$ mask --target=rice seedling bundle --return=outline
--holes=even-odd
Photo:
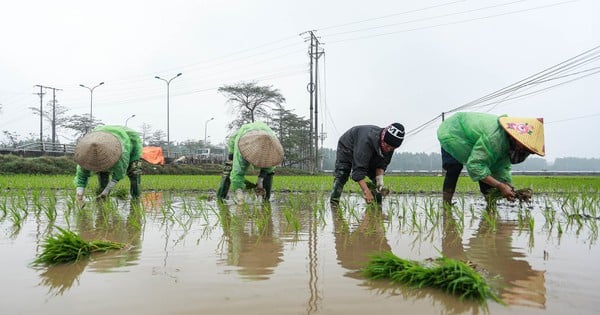
[[[84,241],[77,233],[57,227],[59,233],[53,236],[48,237],[42,244],[42,251],[34,261],[33,265],[51,265],[72,262],[76,262],[85,257],[89,256],[95,252],[103,252],[112,249],[120,249],[125,247],[125,244],[115,242],[94,240],[96,241]]]
[[[384,252],[379,254],[373,255],[367,265],[363,270],[364,274],[371,279],[389,279],[395,283],[401,283],[411,287],[420,288],[426,287],[437,288],[452,294],[457,295],[462,299],[469,299],[484,303],[489,298],[497,302],[502,303],[499,297],[495,294],[482,276],[465,263],[445,257],[432,260],[427,264],[423,264],[418,262],[402,259],[389,252]]]

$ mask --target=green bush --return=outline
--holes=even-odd
[[[70,157],[42,157],[24,158],[10,154],[8,155],[0,155],[0,174],[46,174],[50,175],[69,174],[74,174],[76,165]]]
[[[21,157],[10,154],[5,155],[0,155],[0,174],[25,174],[48,175],[59,175],[63,174],[70,175],[75,175],[76,164],[71,157],[53,157],[49,156],[37,157]],[[144,162],[143,165],[143,174],[152,175],[221,175],[224,166],[220,164],[180,164],[154,165]],[[282,168],[277,168],[275,172],[279,175],[306,175],[307,173],[301,170]],[[250,168],[247,175],[257,175],[260,169]]]

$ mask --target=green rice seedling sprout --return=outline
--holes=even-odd
[[[7,196],[1,196],[2,200],[0,202],[0,209],[1,213],[0,218],[0,223],[6,216],[8,211],[8,198],[5,197]]]
[[[389,279],[395,283],[400,283],[415,288],[422,288],[426,287],[437,288],[447,293],[458,295],[460,299],[474,300],[482,304],[486,304],[488,298],[504,305],[504,303],[493,291],[482,276],[465,263],[445,257],[432,260],[425,264],[400,258],[389,252],[384,252],[372,256],[363,271],[368,278],[375,279]]]
[[[490,227],[492,229],[490,230],[495,232],[497,227],[496,228],[497,218],[497,211],[492,211],[484,210],[480,213],[482,213],[482,217],[487,223]]]
[[[79,261],[83,258],[88,257],[93,253],[98,252],[104,252],[113,249],[123,249],[126,245],[122,243],[107,241],[85,241],[77,234],[68,230],[57,227],[59,233],[44,240],[42,247],[42,251],[33,262],[34,265],[53,265],[63,263],[75,262]]]

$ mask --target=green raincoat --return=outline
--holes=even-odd
[[[135,161],[140,160],[142,151],[142,145],[139,133],[135,131],[122,126],[115,126],[105,125],[96,127],[93,131],[104,131],[112,134],[118,138],[122,145],[122,152],[121,157],[117,163],[107,171],[111,175],[112,179],[118,181],[122,179],[127,175],[127,171],[130,164]],[[91,175],[91,171],[82,168],[81,166],[77,165],[76,174],[74,181],[75,186],[85,188]]]
[[[230,136],[228,143],[228,152],[233,154],[233,158],[232,169],[230,175],[231,185],[230,187],[232,191],[245,188],[245,179],[244,177],[250,164],[249,162],[245,160],[238,149],[238,144],[239,140],[242,136],[250,131],[262,130],[274,135],[275,136],[274,132],[263,122],[255,122],[242,125],[235,133]],[[274,167],[260,169],[264,170],[268,173],[273,173]]]
[[[490,114],[468,112],[470,113],[457,113],[446,119],[439,127],[437,134],[441,147],[466,167],[468,174],[473,181],[479,181],[490,175],[501,182],[512,183],[511,170],[511,165],[508,152],[510,144],[508,136],[501,126],[498,121],[498,116]]]

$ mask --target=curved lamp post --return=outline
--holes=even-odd
[[[125,122],[125,123],[126,128],[129,120],[129,119],[133,118],[137,115],[133,114],[131,116],[127,118]]]
[[[214,117],[211,118],[207,120],[206,120],[205,124],[204,137],[205,135],[204,140],[204,144],[206,147],[207,143],[207,126],[208,122],[212,121],[213,119],[214,121]]]
[[[90,130],[93,123],[93,116],[92,112],[93,108],[93,93],[94,89],[104,84],[104,82],[101,82],[95,86],[90,88],[91,87],[85,86],[87,85],[80,84],[81,87],[86,88],[90,91],[90,108],[89,121],[90,119],[89,125],[90,123],[88,130]]]
[[[155,78],[161,80],[165,82],[167,86],[167,156],[171,155],[170,154],[170,133],[169,118],[169,114],[170,110],[169,109],[170,89],[170,82],[174,79],[182,75],[182,73],[178,73],[177,75],[168,80],[162,78],[158,76],[155,76]]]

